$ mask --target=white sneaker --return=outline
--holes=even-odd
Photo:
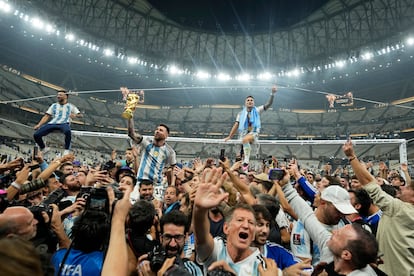
[[[70,150],[64,150],[63,155],[64,156],[70,154]]]
[[[50,151],[50,147],[46,147],[41,150],[41,151],[43,155],[49,152]]]

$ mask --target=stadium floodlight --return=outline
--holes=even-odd
[[[208,72],[204,71],[199,71],[196,73],[196,77],[199,79],[207,79],[211,78],[211,76]]]
[[[290,71],[286,72],[286,76],[290,77],[294,76],[292,77],[298,77],[300,74],[300,70],[296,68],[297,69],[294,69]]]
[[[175,75],[180,75],[184,73],[183,70],[179,69],[177,66],[173,65],[171,66],[170,66],[168,71],[169,71],[170,74]]]
[[[43,21],[37,17],[35,17],[31,19],[31,23],[34,28],[39,29],[44,29],[44,25],[45,25]]]
[[[217,79],[221,81],[227,81],[231,79],[230,75],[226,73],[222,72],[217,75]]]
[[[341,68],[345,67],[346,63],[344,60],[339,60],[335,62],[336,67]]]
[[[365,52],[367,53],[363,53],[361,56],[363,60],[371,60],[373,57],[374,56],[372,52]]]
[[[57,30],[50,24],[47,24],[45,29],[48,34],[53,33]]]
[[[4,1],[2,1],[0,0],[0,11],[7,13],[11,12],[12,10],[12,6],[8,3]]]
[[[408,37],[406,41],[407,45],[411,46],[414,45],[414,38],[412,37]]]
[[[127,60],[129,64],[134,64],[138,63],[138,58],[134,57],[128,57]]]
[[[69,33],[65,35],[65,39],[69,41],[74,41],[75,39],[75,35],[73,33]]]
[[[235,77],[236,80],[241,81],[248,81],[252,78],[251,77],[249,74],[245,73],[241,74],[240,74]]]
[[[272,78],[272,74],[269,72],[264,72],[262,73],[261,73],[257,75],[257,79],[262,80],[270,80]]]
[[[105,48],[103,51],[104,55],[107,56],[113,56],[114,54],[114,52],[110,49],[109,48]]]

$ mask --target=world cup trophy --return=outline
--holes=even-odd
[[[126,87],[121,87],[120,89],[123,96],[123,100],[125,100],[126,104],[123,112],[121,116],[126,119],[131,119],[138,104],[142,104],[144,101],[144,91],[142,90],[138,92],[131,91]]]

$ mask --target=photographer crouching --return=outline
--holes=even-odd
[[[139,276],[166,275],[178,275],[182,276],[187,275],[203,275],[202,271],[198,265],[190,260],[181,258],[183,251],[185,240],[186,240],[189,228],[189,224],[187,216],[178,210],[174,210],[161,217],[160,224],[161,233],[160,242],[161,246],[154,249],[153,251],[141,256],[138,261],[137,271]]]

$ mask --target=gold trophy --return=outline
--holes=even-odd
[[[131,91],[126,87],[121,87],[120,89],[122,93],[123,97],[123,100],[126,100],[126,104],[123,112],[121,116],[126,119],[130,119],[132,118],[137,105],[143,103],[144,101],[144,91],[142,90],[138,92]]]

